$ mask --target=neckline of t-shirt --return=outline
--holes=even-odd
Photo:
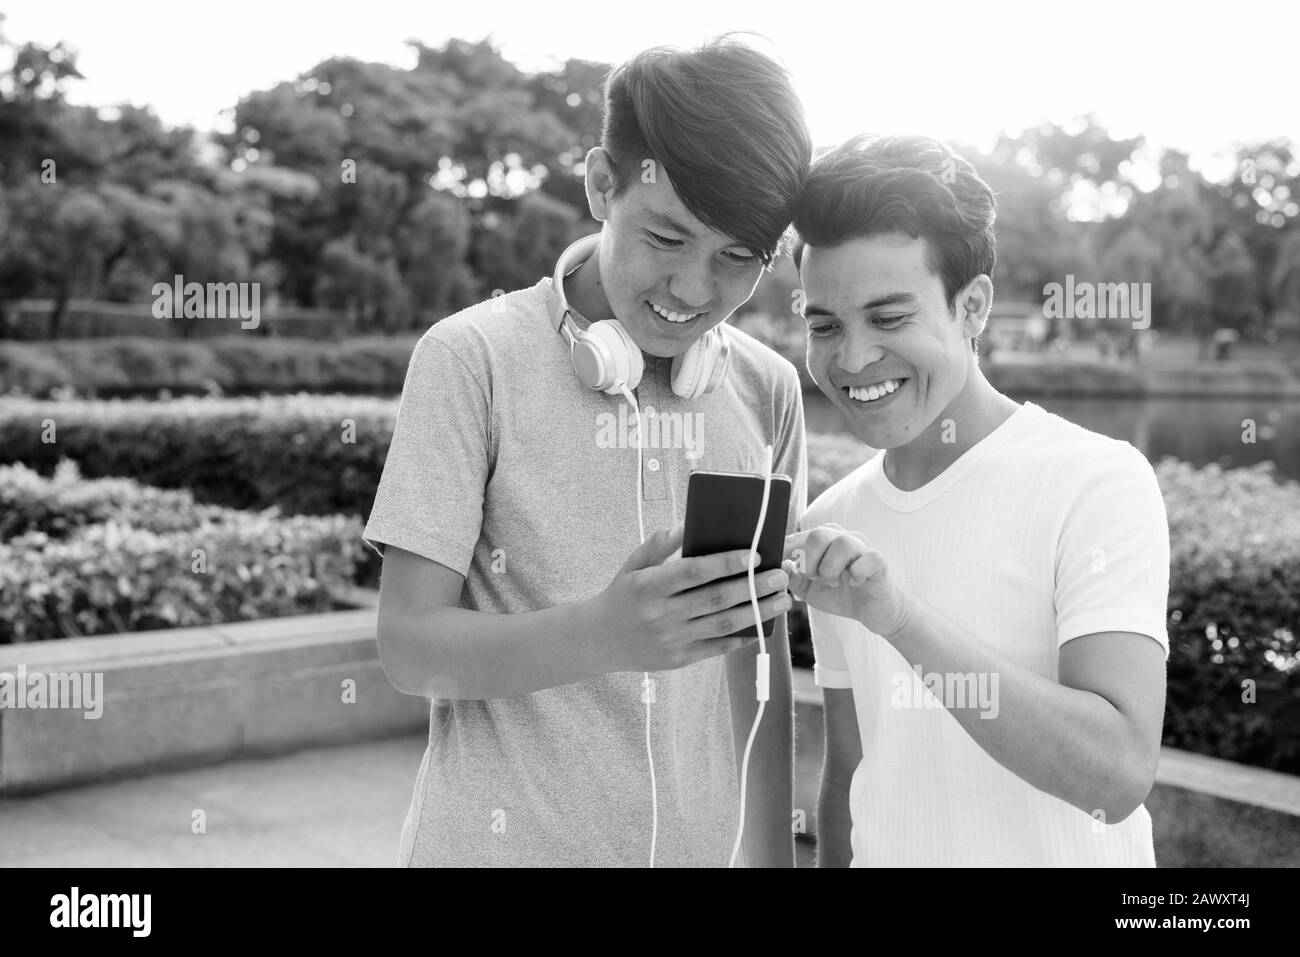
[[[898,512],[911,512],[930,504],[950,489],[972,468],[1011,439],[1034,418],[1044,411],[1033,402],[1023,402],[1020,407],[931,481],[917,489],[908,491],[897,488],[884,472],[885,452],[880,452],[867,463],[865,482],[885,505]]]

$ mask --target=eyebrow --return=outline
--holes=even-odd
[[[858,312],[868,312],[875,309],[893,305],[910,305],[918,301],[912,293],[901,291],[889,293],[875,298],[859,307]],[[805,309],[805,318],[815,316],[834,317],[835,313],[828,309],[817,305],[808,305]]]
[[[669,216],[665,215],[653,210],[646,210],[646,218],[659,227],[669,229],[682,234],[693,239],[697,238],[692,230]]]

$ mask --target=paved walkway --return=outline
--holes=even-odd
[[[223,764],[50,792],[32,797],[0,799],[0,866],[82,867],[337,866],[387,867],[396,865],[400,832],[427,737],[423,735],[304,751],[262,759],[244,759]],[[192,833],[196,809],[204,812],[207,833]],[[811,847],[798,844],[800,867],[811,864]]]
[[[34,797],[0,799],[0,867],[202,866],[392,866],[396,864],[400,832],[426,740],[422,735],[305,751],[262,759],[245,759],[217,765],[50,792]],[[196,809],[205,812],[206,833],[192,833]]]

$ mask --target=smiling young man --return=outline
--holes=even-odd
[[[819,863],[826,866],[1154,866],[1151,821],[1142,804],[1154,780],[1164,711],[1169,544],[1163,503],[1152,468],[1132,446],[1087,431],[1030,403],[1018,404],[992,387],[980,370],[975,346],[993,298],[995,198],[970,165],[939,142],[919,137],[857,138],[818,158],[795,218],[811,374],[863,442],[883,451],[820,496],[786,545],[792,592],[809,602],[818,684],[823,687],[827,744],[819,810]]]
[[[402,835],[400,861],[409,865],[726,866],[738,819],[737,753],[754,717],[755,645],[729,636],[750,622],[746,579],[747,552],[679,559],[688,478],[693,469],[759,471],[765,443],[794,485],[787,529],[793,532],[807,496],[801,398],[794,366],[724,322],[748,297],[778,251],[812,155],[801,107],[779,65],[742,44],[723,39],[692,52],[651,49],[614,70],[607,81],[603,143],[587,155],[586,192],[600,237],[559,271],[575,325],[590,336],[600,320],[619,320],[611,367],[644,366],[635,394],[639,420],[621,395],[589,387],[577,376],[570,341],[554,324],[564,311],[552,279],[469,308],[434,325],[419,341],[410,363],[391,446],[364,537],[384,554],[378,641],[385,671],[398,690],[434,698],[429,740]],[[778,570],[757,580],[763,616],[778,615],[772,638],[772,698],[752,756],[745,842],[740,864],[792,866],[792,705],[784,617],[787,577]],[[708,335],[717,351],[696,371],[713,390],[692,396],[682,355]]]

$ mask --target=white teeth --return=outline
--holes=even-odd
[[[689,321],[697,317],[700,313],[692,314],[681,314],[666,310],[651,302],[650,304],[653,310],[658,314],[671,322],[682,323]]]
[[[868,402],[877,400],[896,391],[902,384],[900,380],[888,380],[868,387],[850,387],[848,391],[850,398],[859,401]]]

